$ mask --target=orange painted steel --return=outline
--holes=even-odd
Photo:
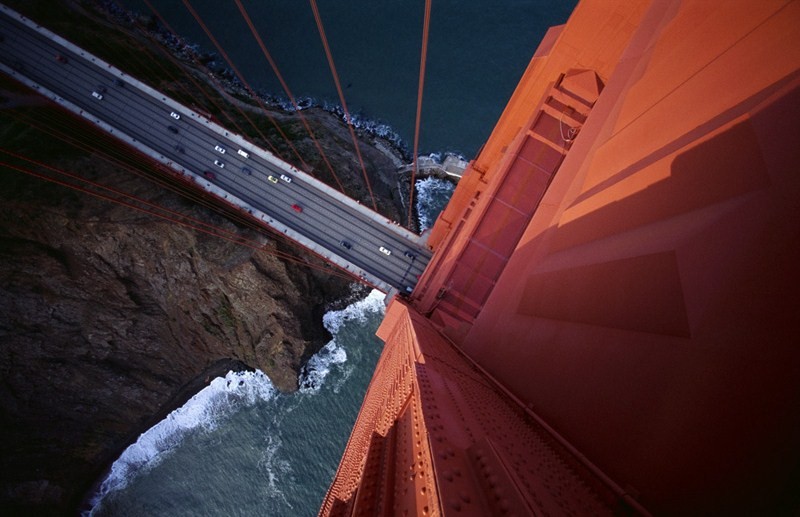
[[[412,450],[436,481],[426,500],[384,499],[369,508],[372,514],[525,515],[596,515],[605,512],[724,515],[800,514],[797,467],[800,463],[800,346],[800,174],[800,1],[712,2],[705,0],[581,0],[567,24],[548,31],[495,128],[431,232],[428,243],[437,252],[408,302],[392,301],[378,335],[387,342],[343,460],[321,513],[350,515],[367,483],[383,494],[405,493],[414,478],[387,475]],[[419,424],[420,450],[412,438],[391,433],[409,410]],[[369,441],[374,431],[386,440]]]

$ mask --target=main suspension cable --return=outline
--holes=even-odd
[[[418,89],[416,114],[413,153],[413,163],[411,179],[409,204],[408,211],[408,227],[412,229],[412,217],[414,210],[414,201],[415,179],[418,168],[419,139],[420,131],[423,95],[429,31],[431,8],[431,0],[426,0],[425,5],[422,40]]]

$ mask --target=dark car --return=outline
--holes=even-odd
[[[56,54],[55,57],[56,61],[57,61],[60,63],[64,64],[68,62],[68,60],[64,55],[60,54]]]
[[[207,179],[212,180],[216,179],[216,175],[211,171],[206,171],[205,170],[204,175]]]
[[[174,126],[170,125],[169,127],[168,125],[168,130],[173,133],[177,134],[178,132],[178,128]]]
[[[252,171],[247,167],[242,167],[242,172],[243,172],[248,175],[251,175],[252,173]]]
[[[181,145],[176,145],[174,149],[178,152],[182,154],[186,153],[184,147],[180,146]]]
[[[103,85],[98,85],[96,89],[99,93],[105,93],[107,92],[107,88]]]
[[[349,242],[345,240],[341,240],[339,244],[343,247],[349,250],[352,249],[352,244]]]
[[[123,87],[125,86],[125,82],[118,78],[115,78],[114,80],[114,84],[118,87]]]
[[[412,259],[412,260],[416,258],[416,256],[412,251],[408,250],[407,249],[404,253],[404,255],[408,258]]]

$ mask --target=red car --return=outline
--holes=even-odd
[[[68,60],[67,59],[64,55],[58,54],[56,54],[55,57],[56,60],[61,63],[67,63]]]
[[[214,173],[210,171],[206,171],[205,170],[204,175],[207,179],[212,180],[216,179],[216,177]]]
[[[302,213],[303,210],[301,206],[297,204],[293,204],[292,207],[292,209],[299,213]]]

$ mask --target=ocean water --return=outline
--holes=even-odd
[[[230,373],[213,381],[182,407],[145,433],[115,462],[94,501],[90,516],[267,516],[310,516],[316,514],[337,467],[383,344],[374,334],[383,317],[385,295],[374,290],[367,298],[339,311],[326,313],[324,323],[335,338],[310,360],[300,380],[302,387],[298,392],[286,395],[278,393],[262,372]]]

